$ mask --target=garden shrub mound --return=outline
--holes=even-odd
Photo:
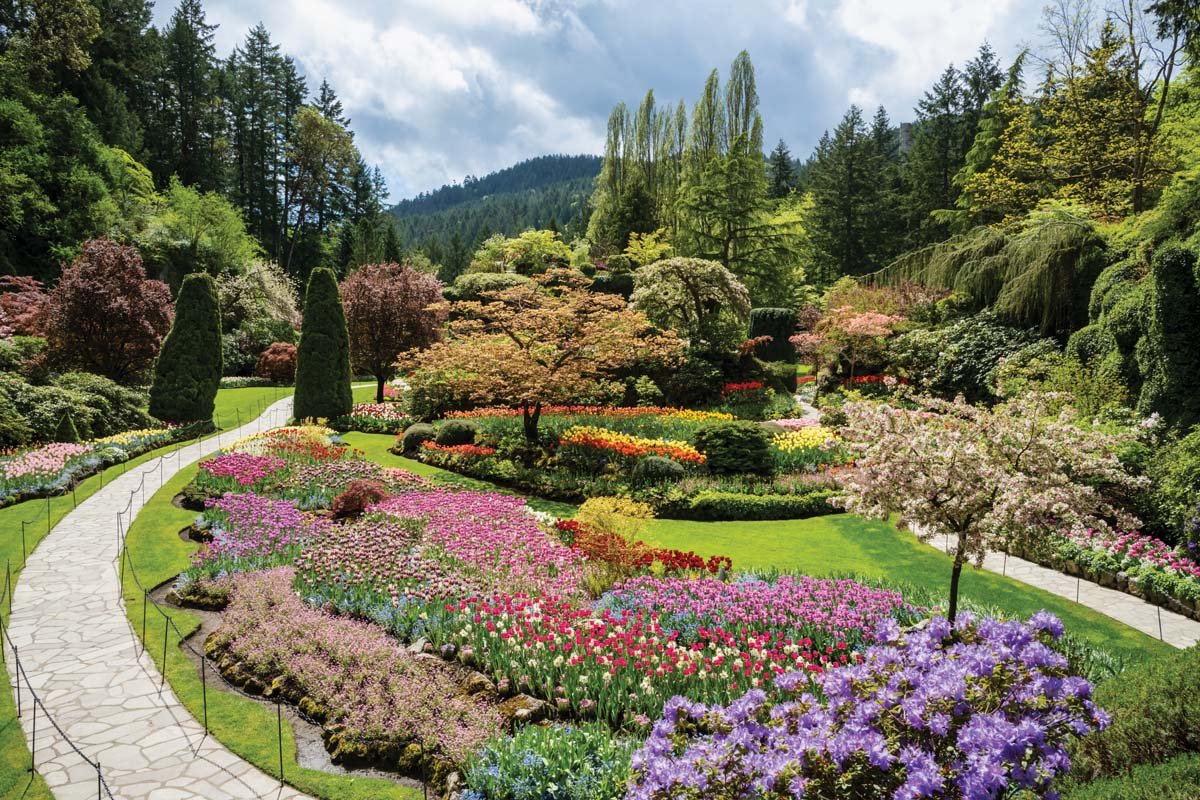
[[[305,604],[293,590],[293,572],[285,568],[238,576],[220,627],[206,640],[205,651],[228,680],[250,692],[288,700],[322,724],[325,741],[335,763],[355,765],[374,764],[426,779],[438,786],[474,752],[502,732],[502,720],[494,705],[464,693],[450,671],[435,659],[421,659],[402,650],[385,632],[370,623],[335,617]]]
[[[444,423],[438,428],[435,438],[437,444],[447,446],[469,445],[475,442],[477,427],[474,423],[466,420],[451,420]]]
[[[635,482],[653,484],[681,480],[686,474],[686,470],[682,465],[668,458],[660,456],[649,456],[641,459],[636,463],[632,471],[632,477]]]
[[[1097,703],[1108,712],[1112,719],[1111,725],[1100,733],[1081,740],[1073,747],[1072,762],[1074,775],[1083,780],[1114,777],[1125,774],[1138,765],[1161,763],[1182,754],[1200,752],[1200,646],[1194,646],[1179,653],[1157,659],[1127,670],[1119,678],[1102,683],[1097,692]]]
[[[698,428],[695,434],[696,447],[705,456],[707,468],[713,473],[724,474],[757,473],[766,475],[774,470],[769,439],[765,431],[756,423],[748,421],[707,422]]]
[[[405,455],[411,455],[417,453],[425,442],[435,440],[437,433],[433,426],[427,423],[417,423],[406,428],[401,439],[402,450]]]
[[[1147,764],[1134,767],[1127,776],[1100,780],[1067,790],[1063,795],[1064,800],[1196,800],[1200,795],[1200,755],[1190,754],[1159,764]]]

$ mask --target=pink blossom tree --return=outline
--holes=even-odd
[[[958,537],[953,557],[948,616],[953,621],[957,610],[959,581],[963,565],[969,561],[980,567],[987,551],[1017,540],[1034,544],[1048,533],[1065,527],[1110,529],[1110,522],[1129,530],[1141,523],[1108,500],[1110,489],[1138,489],[1145,480],[1125,473],[1116,455],[1120,438],[1073,425],[1074,413],[1065,407],[1055,415],[1050,409],[1061,408],[1061,398],[1032,392],[989,409],[970,405],[960,397],[952,402],[926,397],[913,397],[915,409],[857,401],[843,406],[848,422],[839,432],[855,453],[857,466],[842,480],[846,494],[837,501],[847,510],[880,519],[898,513],[899,527],[911,529],[922,541],[948,534]]]
[[[842,352],[850,363],[850,378],[854,377],[857,362],[880,349],[882,341],[895,332],[898,325],[905,321],[905,317],[873,311],[857,311],[848,305],[829,310],[819,327],[823,330],[826,338],[840,343]]]

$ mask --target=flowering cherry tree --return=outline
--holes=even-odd
[[[915,409],[861,402],[845,404],[847,423],[839,432],[856,456],[857,466],[843,481],[846,494],[837,501],[849,511],[880,518],[899,513],[901,528],[910,528],[923,540],[947,534],[956,536],[948,614],[954,620],[961,566],[971,560],[979,567],[986,552],[1014,539],[1030,542],[1066,527],[1110,530],[1109,522],[1132,527],[1141,523],[1109,502],[1105,492],[1114,488],[1136,489],[1145,480],[1127,475],[1116,456],[1119,438],[1074,426],[1070,408],[1052,416],[1050,409],[1059,407],[1053,395],[1030,393],[991,408],[972,406],[959,397],[953,402],[925,397],[914,397]]]

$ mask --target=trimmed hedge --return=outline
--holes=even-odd
[[[222,352],[221,315],[214,282],[208,274],[189,274],[184,280],[177,299],[174,322],[164,341],[155,367],[154,380],[150,392],[149,412],[156,418],[170,422],[190,422],[212,420],[223,369]]]
[[[758,357],[769,362],[785,362],[794,365],[797,361],[797,354],[795,348],[789,341],[796,329],[796,313],[793,309],[764,307],[752,309],[749,316],[749,327],[748,338],[752,339],[763,336],[771,336],[773,341],[758,349]]]
[[[297,354],[296,381],[294,396],[294,416],[297,420],[318,419],[331,419],[350,414],[353,406],[348,329],[335,273],[327,267],[312,270],[306,293],[300,341]]]
[[[472,422],[465,420],[452,420],[444,423],[438,428],[435,438],[437,444],[447,446],[453,446],[471,444],[475,442],[478,427]]]
[[[635,482],[646,484],[652,484],[676,481],[683,479],[686,475],[686,470],[682,465],[668,458],[657,456],[649,456],[639,460],[634,466],[631,475]]]
[[[755,521],[797,519],[840,513],[841,509],[832,506],[828,501],[839,494],[834,490],[823,490],[801,495],[756,495],[710,490],[703,490],[683,503],[660,510],[658,516],[665,518],[687,519],[698,521]]]
[[[417,423],[408,427],[403,433],[401,437],[402,452],[406,455],[411,455],[417,453],[424,442],[435,440],[437,434],[433,426],[427,423]]]
[[[694,439],[695,447],[706,456],[706,467],[714,474],[770,473],[774,467],[769,438],[764,430],[754,422],[743,420],[725,422],[711,422],[703,424],[697,428]]]

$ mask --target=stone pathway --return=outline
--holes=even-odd
[[[211,736],[178,701],[169,686],[159,691],[161,676],[147,653],[139,655],[139,643],[125,616],[119,584],[117,518],[145,475],[144,491],[132,495],[132,514],[182,467],[245,435],[282,424],[290,417],[291,397],[272,404],[262,416],[234,431],[224,432],[162,458],[139,466],[104,487],[61,520],[30,557],[15,591],[9,630],[29,682],[55,722],[89,759],[98,760],[113,797],[160,800],[238,798],[301,798],[305,797],[231,753]],[[38,769],[59,800],[97,798],[97,774],[38,713],[35,757]],[[32,702],[22,679],[22,724],[28,742],[33,740]],[[6,658],[11,686],[16,684],[14,659]]]
[[[1200,642],[1200,622],[1152,604],[1127,593],[1103,587],[1085,579],[1079,579],[1029,561],[999,552],[989,552],[985,557],[983,569],[1009,577],[1088,607],[1178,648],[1187,648]],[[956,538],[937,536],[928,541],[930,545],[952,553]]]

